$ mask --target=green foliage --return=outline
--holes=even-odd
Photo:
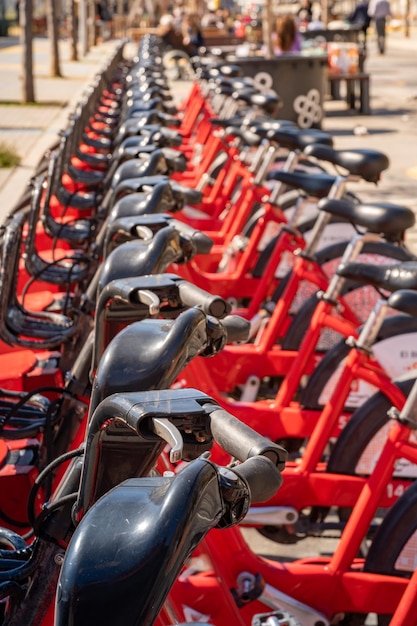
[[[0,168],[11,168],[15,166],[20,164],[21,158],[18,153],[14,150],[15,149],[4,142],[0,142]]]

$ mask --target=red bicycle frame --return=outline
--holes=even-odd
[[[254,175],[240,161],[235,161],[229,171],[227,179],[224,183],[223,192],[218,207],[213,207],[215,216],[201,219],[179,213],[175,214],[176,219],[183,221],[195,228],[202,230],[217,244],[225,249],[236,235],[241,233],[249,218],[252,210],[256,202],[262,202],[269,194],[269,190],[255,181]],[[239,178],[241,182],[238,199],[232,203],[231,194]],[[201,207],[204,212],[204,201]]]
[[[285,608],[299,618],[301,613],[306,619],[303,624],[314,624],[321,617],[326,625],[334,615],[345,613],[365,613],[393,614],[408,584],[409,580],[361,571],[364,561],[356,556],[383,496],[385,488],[392,475],[396,460],[401,457],[417,464],[417,448],[409,441],[410,429],[396,421],[392,427],[374,472],[370,478],[362,482],[362,489],[334,554],[330,557],[307,558],[285,563],[273,562],[254,554],[243,539],[238,529],[229,529],[225,531],[211,531],[196,554],[199,563],[207,563],[207,570],[198,572],[185,570],[176,583],[169,598],[169,604],[176,615],[181,616],[185,606],[218,626],[232,624],[250,624],[253,615],[275,608]],[[244,603],[239,609],[230,590],[236,589],[238,576],[244,572],[265,582],[265,588],[256,601]],[[161,624],[167,623],[162,616]]]
[[[204,390],[240,419],[273,440],[283,436],[300,437],[309,436],[317,417],[317,411],[304,411],[292,398],[303,376],[312,372],[320,357],[315,351],[323,328],[331,328],[343,336],[359,336],[356,329],[358,325],[335,316],[333,305],[323,300],[319,302],[299,351],[284,351],[277,345],[271,345],[274,334],[273,325],[268,326],[268,334],[263,335],[259,343],[236,346],[226,346],[224,350],[210,361],[210,368],[199,360],[190,364],[182,373],[181,380],[184,386],[204,386]],[[233,401],[229,395],[237,385],[245,385],[249,378],[255,374],[260,379],[270,376],[285,377],[273,400],[262,400],[251,402]]]
[[[239,309],[238,313],[250,320],[257,313],[263,301],[272,295],[279,281],[275,276],[276,270],[285,252],[293,253],[298,249],[304,249],[306,244],[303,237],[295,232],[290,232],[282,230],[269,260],[261,276],[255,277],[251,274],[251,270],[254,266],[260,253],[260,243],[270,224],[286,225],[286,218],[282,211],[266,202],[264,215],[258,219],[247,244],[242,251],[237,251],[234,260],[235,268],[218,271],[219,265],[225,253],[224,249],[216,246],[207,258],[200,255],[183,266],[175,266],[175,272],[191,282],[198,284],[201,288],[208,289],[222,297],[239,299],[244,298],[251,299],[247,309]]]
[[[321,267],[307,259],[299,257],[286,288],[265,328],[252,344],[228,346],[210,362],[210,370],[205,363],[193,362],[184,370],[181,380],[184,385],[198,387],[204,384],[205,391],[228,410],[260,432],[274,440],[284,437],[303,437],[310,436],[317,419],[317,411],[305,411],[293,400],[303,376],[311,373],[321,355],[315,352],[323,329],[330,328],[342,336],[357,338],[359,321],[340,295],[342,282],[337,276],[330,284]],[[283,350],[276,343],[280,335],[279,323],[283,323],[301,280],[301,275],[309,278],[313,283],[319,281],[327,291],[324,297],[319,301],[311,319],[309,327],[298,351]],[[237,401],[232,399],[235,389],[248,384],[254,376],[259,381],[267,377],[283,377],[274,398],[255,401]],[[375,374],[376,388],[385,383],[386,376],[383,370],[372,358],[367,363],[371,370],[376,366],[379,378]],[[348,396],[351,384],[357,374],[348,372],[343,379],[343,403]],[[338,297],[343,309],[344,319],[340,317],[334,303]],[[356,237],[350,247],[357,250],[360,237]],[[351,251],[347,250],[343,259],[344,263],[349,258]],[[333,414],[333,419],[337,420],[341,409]],[[367,377],[374,375],[366,372]],[[375,237],[367,235],[371,240]],[[339,406],[343,407],[339,398]]]
[[[417,569],[410,580],[390,622],[390,626],[414,626],[417,613]]]

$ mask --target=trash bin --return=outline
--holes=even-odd
[[[329,42],[358,42],[361,37],[361,26],[352,24],[337,28],[328,28],[305,30],[300,32],[301,36],[304,41],[308,40],[319,39]]]
[[[228,59],[242,68],[244,75],[254,78],[257,86],[266,91],[271,88],[277,92],[283,102],[278,114],[279,118],[293,121],[303,128],[320,128],[324,113],[323,105],[328,67],[328,58],[327,53],[321,52],[308,55],[301,53],[292,53],[269,59],[254,56],[241,58],[237,57]]]

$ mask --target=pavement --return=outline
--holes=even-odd
[[[62,78],[51,78],[49,74],[50,46],[48,39],[39,37],[34,39],[34,84],[36,104],[27,105],[21,104],[22,92],[22,47],[17,37],[0,37],[0,144],[4,143],[14,148],[22,159],[20,165],[11,169],[0,167],[0,221],[2,221],[23,191],[41,157],[54,142],[60,130],[67,126],[69,116],[74,110],[84,91],[94,78],[112,57],[120,41],[116,40],[104,42],[92,48],[86,56],[75,62],[70,60],[70,43],[64,39],[59,42]]]

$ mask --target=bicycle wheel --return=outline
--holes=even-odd
[[[386,515],[373,540],[365,561],[364,571],[369,573],[382,574],[404,578],[410,578],[416,567],[417,549],[417,517],[415,513],[417,502],[417,483],[413,483],[406,492],[391,508]],[[390,626],[391,615],[379,615],[378,620],[378,626]],[[343,621],[342,626],[351,626],[352,622]],[[356,626],[357,622],[352,623]]]
[[[374,394],[359,408],[355,411],[336,442],[327,464],[327,471],[331,473],[353,475],[370,476],[374,469],[388,434],[390,423],[387,412],[391,407],[391,403],[381,390]],[[413,376],[406,379],[397,381],[396,384],[406,397],[412,388],[416,378]],[[405,463],[397,463],[398,469],[394,475],[404,474],[406,470]],[[417,473],[414,468],[413,473]]]
[[[410,578],[416,567],[417,547],[417,517],[415,513],[417,504],[417,484],[415,481],[389,510],[377,532],[371,545],[365,562],[364,571],[397,576],[405,578]]]
[[[317,300],[315,296],[316,288],[311,284],[303,280],[291,311],[295,316],[283,341],[282,348],[290,350],[298,350],[309,325],[317,304]],[[375,303],[380,297],[380,293],[373,287],[369,285],[361,285],[352,281],[347,281],[342,294],[346,302],[362,323],[367,319]],[[400,247],[385,242],[365,244],[362,252],[357,259],[358,262],[365,262],[377,265],[388,265],[413,259],[409,252]],[[333,245],[321,251],[316,255],[319,263],[329,277],[333,276],[341,259],[346,243]],[[317,350],[321,352],[327,351],[340,340],[340,335],[329,329],[323,329]],[[282,294],[282,281],[274,295],[274,301]]]
[[[392,380],[398,379],[414,368],[417,361],[417,351],[410,350],[417,338],[417,320],[410,316],[397,314],[385,320],[373,345],[373,353]],[[313,372],[302,392],[300,401],[303,407],[320,411],[331,397],[348,353],[350,349],[343,339],[327,352]],[[364,381],[356,381],[352,388],[345,404],[345,411],[352,412],[359,407],[378,390]]]

